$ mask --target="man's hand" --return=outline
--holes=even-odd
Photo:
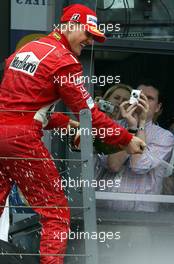
[[[70,119],[68,125],[69,130],[71,128],[78,128],[80,125],[81,124],[77,121]]]
[[[68,128],[68,139],[67,137],[69,147],[71,150],[72,151],[79,151],[80,149],[80,133],[77,131],[79,131],[80,123],[77,121],[70,119],[68,125],[67,130]]]
[[[124,149],[128,154],[142,154],[146,146],[145,142],[137,137],[135,136],[133,136],[132,140],[130,142]]]
[[[128,125],[129,128],[135,127],[134,128],[138,127],[137,126],[138,120],[137,120],[138,118],[136,113],[135,112],[137,108],[137,104],[135,103],[130,105],[129,102],[130,101],[125,101],[119,106],[120,110],[122,118],[123,118],[127,121]]]
[[[147,118],[147,115],[149,110],[149,106],[147,97],[142,93],[140,94],[140,98],[139,100],[137,105],[137,103],[130,105],[128,101],[123,102],[120,106],[121,116],[127,121],[129,129],[130,128],[135,128],[138,126],[144,126],[146,122]]]
[[[138,103],[136,113],[137,111],[138,116],[139,126],[145,125],[147,119],[147,115],[149,111],[149,105],[147,97],[142,93],[141,92],[139,101]]]

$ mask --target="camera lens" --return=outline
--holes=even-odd
[[[135,93],[133,93],[134,98],[138,98],[138,95]]]
[[[105,105],[105,111],[108,111],[108,107],[109,106]]]

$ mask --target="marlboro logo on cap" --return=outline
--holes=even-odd
[[[99,42],[103,42],[107,39],[106,38],[103,32],[99,31],[97,27],[97,16],[95,12],[91,9],[81,4],[73,4],[63,9],[63,14],[61,18],[61,22],[75,22],[83,24],[86,27],[84,27],[89,33],[93,35],[94,40],[98,41]]]

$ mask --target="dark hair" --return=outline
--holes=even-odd
[[[166,124],[168,129],[174,122],[174,116],[171,116],[171,117],[167,119]]]
[[[163,110],[163,106],[165,102],[164,101],[165,95],[164,97],[162,85],[159,81],[148,78],[147,79],[143,79],[139,81],[137,87],[141,86],[139,85],[152,86],[158,93],[158,103],[161,103],[161,108],[159,112],[154,115],[153,121],[156,122],[161,114],[162,114]]]
[[[137,87],[141,86],[139,85],[152,86],[156,91],[157,89],[158,95],[158,102],[163,104],[164,102],[164,98],[165,98],[163,94],[163,87],[161,83],[162,82],[160,82],[157,80],[152,79],[148,78],[144,79],[140,79],[138,82]]]

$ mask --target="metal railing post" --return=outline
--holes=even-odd
[[[83,180],[87,180],[89,182],[89,186],[84,186],[83,189],[83,204],[84,208],[88,208],[88,210],[84,209],[84,232],[88,232],[90,235],[97,232],[96,215],[96,209],[95,190],[96,189],[92,188],[91,183],[94,178],[94,174],[93,153],[93,149],[92,126],[92,120],[91,113],[89,109],[84,109],[80,111],[80,118],[81,140],[81,148],[82,170],[82,174]],[[97,240],[87,239],[85,239],[85,254],[91,257],[86,257],[86,264],[98,264],[98,253]]]

